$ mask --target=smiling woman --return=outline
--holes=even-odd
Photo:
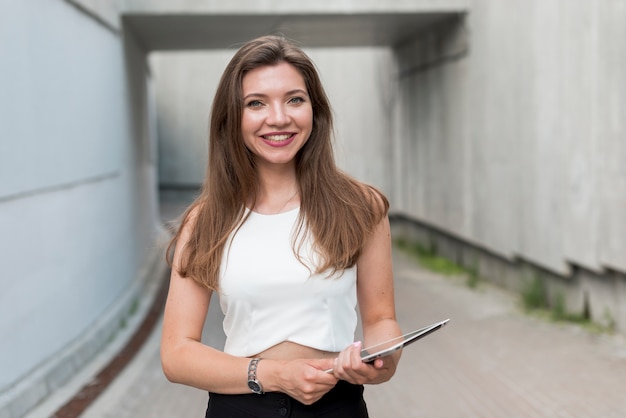
[[[209,144],[209,163],[201,195],[188,209],[168,252],[172,273],[164,320],[161,351],[164,372],[170,380],[210,391],[206,417],[240,416],[263,417],[277,412],[282,416],[368,417],[362,385],[385,382],[393,376],[400,356],[399,352],[367,364],[360,359],[360,342],[353,343],[357,323],[356,302],[359,306],[365,344],[372,345],[401,334],[395,315],[387,200],[379,191],[350,177],[336,168],[331,142],[332,122],[331,110],[314,65],[302,50],[280,37],[268,36],[249,41],[237,52],[225,70],[218,87],[212,109]],[[200,341],[211,295],[215,290],[218,294],[227,338],[223,352],[207,346]]]
[[[312,107],[303,77],[293,66],[287,63],[281,63],[276,65],[257,68],[247,73],[243,78],[242,85],[244,100],[244,106],[241,125],[244,142],[249,151],[254,154],[257,169],[268,169],[275,164],[286,164],[292,166],[283,168],[294,172],[295,156],[309,138],[312,129],[313,117]]]

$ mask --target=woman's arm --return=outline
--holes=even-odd
[[[386,216],[377,226],[364,245],[363,250],[357,262],[357,293],[363,329],[364,342],[351,345],[340,354],[334,367],[336,377],[357,384],[367,383],[372,384],[388,381],[393,375],[400,357],[400,351],[391,355],[377,360],[371,364],[365,364],[360,359],[360,352],[361,348],[382,342],[402,334],[396,319],[391,250],[391,238],[389,221]]]
[[[202,331],[209,306],[211,292],[190,278],[181,277],[178,272],[181,260],[181,250],[189,239],[193,221],[193,212],[178,240],[174,256],[169,291],[165,307],[161,348],[162,367],[167,378],[171,381],[222,394],[241,394],[250,393],[247,383],[247,372],[250,359],[230,355],[201,343]],[[264,387],[264,391],[279,391],[287,393],[304,403],[309,404],[317,400],[335,385],[337,379],[322,371],[332,367],[332,360],[324,359],[283,361],[264,359],[258,364],[257,377]]]
[[[246,393],[247,359],[231,356],[201,343],[201,338],[212,292],[190,278],[181,277],[179,273],[182,249],[188,241],[195,223],[195,212],[191,212],[178,239],[173,259],[169,290],[165,307],[161,345],[161,358],[163,370],[168,380],[207,390],[223,393]]]

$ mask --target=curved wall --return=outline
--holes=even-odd
[[[3,2],[0,17],[0,55],[2,59],[0,82],[0,217],[2,270],[0,278],[0,332],[3,342],[0,347],[0,397],[90,329],[132,285],[149,254],[158,230],[157,221],[155,159],[150,126],[153,122],[148,104],[149,86],[144,54],[128,34],[115,32],[67,2],[36,0],[25,2]]]

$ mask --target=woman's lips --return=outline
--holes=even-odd
[[[284,132],[286,133],[280,132],[282,133],[276,133],[266,134],[261,136],[262,140],[267,144],[274,147],[280,147],[285,146],[291,143],[295,139],[296,135],[295,133],[290,133]]]

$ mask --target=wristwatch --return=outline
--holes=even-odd
[[[257,367],[259,362],[262,358],[253,358],[250,362],[248,368],[248,386],[250,390],[254,393],[259,394],[264,394],[263,389],[261,383],[257,379]]]

